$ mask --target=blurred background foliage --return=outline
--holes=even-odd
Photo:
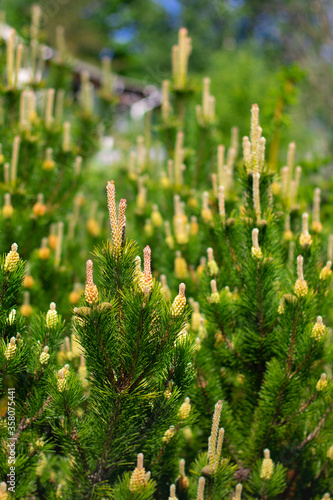
[[[247,132],[247,113],[252,103],[257,102],[262,110],[262,123],[268,141],[280,142],[280,161],[284,161],[286,143],[294,139],[297,143],[296,160],[303,160],[302,166],[314,171],[331,156],[333,141],[331,131],[333,124],[332,70],[333,46],[333,6],[331,0],[273,0],[269,2],[258,0],[113,0],[43,0],[40,4],[44,12],[43,27],[45,42],[55,46],[56,25],[64,25],[68,49],[77,57],[96,63],[105,53],[113,57],[113,67],[116,72],[158,85],[170,74],[170,54],[168,47],[175,43],[177,29],[183,25],[187,27],[192,39],[193,49],[190,61],[191,70],[198,82],[206,73],[212,78],[212,89],[217,99],[217,109],[222,133],[228,135],[232,125],[239,125],[241,136]],[[3,0],[7,21],[24,34],[28,29],[32,0]]]
[[[39,3],[42,9],[41,42],[57,47],[57,26],[64,26],[68,52],[78,59],[99,66],[104,55],[111,55],[113,71],[138,81],[144,86],[154,85],[160,89],[163,80],[171,78],[171,46],[176,43],[178,28],[185,25],[192,40],[192,51],[189,63],[190,76],[185,141],[188,171],[193,167],[199,140],[194,106],[201,103],[202,78],[209,76],[211,80],[211,93],[216,99],[217,122],[214,126],[214,148],[207,140],[204,168],[206,172],[216,167],[216,139],[229,148],[231,127],[238,126],[240,138],[249,134],[249,112],[253,103],[258,103],[263,134],[267,138],[266,160],[279,174],[286,163],[288,143],[296,141],[295,165],[302,166],[300,198],[304,200],[303,210],[311,211],[314,185],[321,188],[323,221],[333,233],[331,210],[333,200],[332,124],[333,118],[332,75],[333,41],[333,4],[327,0],[272,0],[268,2],[252,0],[44,0]],[[119,100],[100,106],[95,96],[95,106],[100,114],[85,124],[93,129],[96,125],[97,145],[90,154],[82,190],[73,209],[80,210],[80,259],[85,260],[88,253],[104,234],[107,222],[103,215],[105,206],[105,183],[113,177],[122,187],[122,194],[134,208],[138,189],[137,179],[128,181],[129,157],[135,150],[136,138],[142,135],[151,148],[152,167],[147,176],[147,184],[153,182],[144,212],[129,217],[128,227],[140,244],[153,244],[142,230],[151,213],[151,202],[158,202],[165,218],[171,219],[173,207],[171,197],[163,204],[154,174],[165,165],[170,153],[162,143],[166,135],[159,124],[159,110],[135,120],[129,105],[118,105]],[[2,0],[1,5],[7,20],[28,41],[33,0]],[[57,72],[50,64],[49,85],[57,87],[60,79],[68,91],[68,100],[78,104],[74,88],[80,78],[77,73],[73,79],[72,61],[71,57]],[[76,281],[81,283],[83,267],[79,259],[74,263]],[[89,150],[91,133],[84,131]],[[74,252],[70,244],[67,250],[69,257]],[[199,182],[201,191],[208,187]],[[101,143],[102,151],[95,155]],[[108,137],[102,140],[103,130]]]

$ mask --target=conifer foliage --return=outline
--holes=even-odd
[[[38,42],[41,37],[40,26],[43,20],[41,6],[36,4],[32,9],[32,20],[30,28],[30,43],[23,41],[16,31],[2,25],[0,36],[0,130],[1,134],[0,153],[1,180],[0,185],[0,243],[3,252],[10,241],[19,241],[21,255],[30,262],[25,284],[26,290],[23,314],[28,317],[32,311],[29,301],[30,293],[32,305],[39,304],[45,309],[50,300],[56,300],[60,310],[68,306],[67,293],[72,287],[75,274],[75,262],[71,259],[75,229],[78,222],[78,207],[74,205],[74,213],[70,214],[86,171],[87,161],[98,150],[99,136],[97,132],[97,117],[94,113],[94,87],[87,72],[82,72],[80,89],[75,96],[72,91],[73,68],[62,59],[64,49],[63,30],[57,29],[58,56],[51,69],[45,66],[45,47]],[[102,80],[110,80],[111,75],[106,66]],[[56,294],[60,283],[62,293]],[[104,108],[109,110],[104,97]]]
[[[183,27],[173,51],[173,83],[163,82],[160,133],[170,157],[166,166],[158,165],[156,172],[150,156],[150,130],[137,138],[137,153],[131,152],[125,193],[131,193],[137,181],[136,216],[141,223],[149,243],[141,252],[136,242],[126,238],[126,198],[117,205],[113,180],[106,187],[111,239],[97,247],[86,263],[86,279],[83,296],[74,288],[70,341],[54,301],[46,311],[33,316],[27,291],[17,315],[22,283],[28,289],[34,286],[30,267],[20,259],[16,242],[0,262],[0,481],[0,500],[20,499],[141,500],[265,500],[328,499],[333,486],[332,376],[330,366],[328,312],[331,302],[333,242],[326,258],[326,233],[320,219],[320,190],[315,188],[312,218],[300,209],[298,197],[301,167],[294,168],[295,143],[289,145],[287,163],[279,178],[266,163],[258,105],[253,105],[250,135],[243,138],[243,161],[238,161],[238,130],[233,127],[229,151],[221,144],[209,78],[203,80],[202,104],[196,106],[196,124],[190,106],[194,91],[187,74],[192,42]],[[70,139],[70,122],[62,123],[63,95],[61,70],[70,69],[61,43],[58,68],[53,68],[54,87],[46,91],[44,105],[36,101],[36,65],[42,64],[31,51],[32,80],[23,91],[17,82],[23,48],[12,31],[8,40],[5,83],[2,89],[5,115],[13,125],[9,130],[0,119],[3,135],[0,163],[4,163],[3,204],[1,220],[3,242],[21,236],[23,251],[41,278],[40,294],[47,289],[63,297],[60,260],[64,225],[56,213],[70,202],[80,180],[81,157],[93,153],[94,143],[83,154],[97,123],[93,111],[93,88],[87,73],[82,73],[75,141]],[[113,105],[110,62],[103,62],[102,102]],[[67,249],[83,248],[73,236],[81,200],[77,194]],[[45,225],[58,220],[58,235],[53,224],[49,238],[44,236],[35,261],[29,255],[44,234]],[[34,7],[31,50],[37,40],[40,8]],[[170,289],[164,273],[157,282],[152,272],[152,259],[158,272],[170,272]],[[95,214],[91,213],[87,230],[97,237]],[[42,178],[46,188],[41,193],[28,181]],[[176,282],[178,293],[173,300],[171,290]],[[55,249],[54,264],[46,264]],[[18,208],[26,209],[21,221]],[[30,316],[28,327],[23,316]]]
[[[329,450],[332,439],[332,382],[327,373],[325,347],[329,335],[322,318],[330,302],[331,262],[325,263],[325,241],[317,224],[309,234],[308,216],[290,208],[290,198],[282,198],[275,187],[276,197],[272,193],[273,176],[260,158],[261,131],[258,119],[258,108],[254,106],[252,112],[251,143],[246,137],[244,143],[245,168],[239,173],[244,190],[242,198],[243,204],[238,212],[234,211],[231,218],[226,218],[224,209],[214,223],[215,235],[212,241],[218,266],[207,265],[202,285],[201,305],[206,315],[208,334],[201,342],[197,358],[198,382],[196,389],[196,403],[203,413],[208,400],[211,404],[217,396],[224,400],[223,422],[228,438],[227,443],[230,456],[238,466],[236,477],[243,482],[244,498],[316,498],[332,486],[330,475],[332,465]]]
[[[23,317],[16,313],[16,306],[20,295],[25,266],[18,253],[18,246],[14,242],[10,251],[1,261],[0,271],[1,295],[0,307],[2,339],[0,349],[0,392],[1,414],[8,417],[1,419],[0,432],[2,446],[0,456],[0,473],[2,478],[6,479],[12,496],[7,498],[25,498],[30,491],[36,475],[36,468],[48,446],[41,438],[40,426],[50,399],[46,385],[60,340],[62,324],[57,315],[55,304],[51,304],[49,312],[35,319],[28,334],[25,327]],[[2,484],[4,495],[6,490]]]
[[[151,272],[151,253],[148,246],[144,251],[144,271],[140,270],[140,260],[136,243],[125,239],[125,200],[120,201],[118,215],[116,210],[114,185],[112,181],[107,185],[108,202],[112,239],[95,251],[95,258],[100,274],[99,282],[93,275],[93,262],[88,260],[84,303],[74,310],[73,326],[85,359],[87,386],[85,390],[80,379],[71,368],[65,373],[61,370],[51,378],[49,388],[52,402],[48,410],[53,431],[62,444],[65,454],[71,458],[68,474],[70,478],[62,490],[64,498],[98,498],[111,492],[109,485],[114,483],[118,475],[129,466],[138,452],[143,452],[147,461],[156,473],[153,480],[158,481],[163,472],[164,462],[163,458],[168,444],[182,424],[179,410],[193,377],[194,370],[191,358],[192,347],[189,341],[181,337],[187,313],[184,285],[180,284],[180,292],[171,305],[166,301],[159,285],[153,278]],[[129,480],[127,498],[144,487],[146,494],[135,498],[149,498],[155,483],[142,473],[143,467],[140,457],[137,466],[138,473]],[[126,498],[119,493],[116,498]],[[128,473],[123,481],[130,479]]]

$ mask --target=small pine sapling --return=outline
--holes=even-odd
[[[115,190],[113,181],[107,184],[108,205],[112,239],[94,252],[99,269],[100,279],[96,279],[93,274],[93,261],[87,260],[84,300],[80,307],[74,308],[73,329],[83,355],[86,371],[87,385],[84,391],[79,377],[71,367],[68,374],[61,370],[50,378],[49,388],[51,401],[48,411],[52,428],[63,448],[65,456],[70,458],[65,484],[62,488],[63,498],[90,498],[106,492],[123,472],[131,470],[135,453],[144,453],[160,494],[170,488],[164,482],[164,468],[168,467],[168,442],[176,439],[180,427],[184,425],[188,416],[183,405],[185,396],[193,379],[192,343],[183,333],[187,315],[185,286],[181,283],[178,294],[171,304],[166,301],[159,284],[151,275],[151,252],[149,246],[144,249],[144,268],[142,272],[136,244],[125,239],[125,216],[126,200],[122,199],[117,210],[115,202]],[[153,491],[153,482],[147,481],[149,491]],[[124,481],[131,480],[128,471]],[[138,469],[142,470],[140,458]]]
[[[7,480],[8,492],[15,498],[27,497],[27,493],[36,493],[36,477],[38,464],[43,458],[50,447],[48,441],[48,431],[45,427],[45,411],[51,400],[47,390],[47,381],[54,364],[62,330],[62,323],[58,316],[53,302],[48,313],[34,318],[28,332],[25,326],[24,318],[16,309],[25,270],[25,264],[19,257],[17,244],[13,243],[10,253],[1,259],[0,269],[1,277],[1,311],[0,382],[1,423],[0,428],[1,442],[9,444],[1,449],[0,458],[0,477]]]
[[[332,486],[330,478],[331,462],[328,451],[332,438],[332,426],[331,417],[333,401],[329,392],[332,382],[325,368],[328,337],[323,318],[330,302],[331,262],[325,264],[325,243],[317,223],[310,233],[307,214],[290,213],[291,200],[295,194],[295,187],[291,197],[271,194],[274,176],[265,166],[257,105],[252,108],[251,137],[243,140],[245,169],[239,173],[243,188],[242,206],[229,223],[223,218],[215,220],[216,236],[210,241],[216,250],[213,260],[212,249],[208,249],[208,263],[204,272],[199,303],[205,315],[207,330],[197,353],[198,383],[193,399],[198,409],[203,415],[216,396],[223,398],[228,455],[239,466],[235,478],[243,483],[244,498],[276,498],[281,494],[288,499],[322,494]],[[319,221],[318,207],[314,221]],[[204,434],[208,434],[208,419]]]

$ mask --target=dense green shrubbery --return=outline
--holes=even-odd
[[[7,69],[3,73],[3,163],[10,157],[13,140],[20,144],[17,164],[13,157],[0,187],[6,196],[1,218],[4,251],[16,240],[1,262],[0,322],[1,438],[15,437],[16,493],[12,496],[1,483],[0,498],[64,498],[136,500],[188,500],[312,498],[318,500],[332,488],[331,341],[326,318],[330,310],[333,248],[320,209],[320,190],[315,190],[312,215],[299,190],[301,169],[295,162],[295,142],[290,142],[285,167],[279,168],[276,154],[265,155],[266,142],[259,124],[259,106],[253,105],[249,137],[243,137],[241,154],[239,131],[230,117],[231,135],[226,140],[224,119],[232,108],[223,108],[219,114],[209,77],[203,80],[202,91],[187,74],[192,42],[183,28],[173,55],[173,80],[164,82],[161,110],[146,119],[145,129],[133,147],[127,138],[115,133],[115,143],[125,153],[112,172],[123,198],[116,209],[114,182],[107,184],[109,227],[99,221],[96,179],[86,165],[80,168],[77,155],[89,157],[96,149],[98,118],[92,113],[93,89],[87,74],[82,74],[79,106],[72,103],[65,108],[66,119],[73,119],[73,136],[68,144],[68,127],[52,109],[53,90],[43,91],[44,81],[32,81],[23,89],[13,84],[10,61],[20,53],[12,33],[3,62]],[[49,73],[61,99],[62,72],[69,70],[70,62],[64,57]],[[40,312],[32,316],[27,294],[19,315],[16,311],[22,292],[21,282],[30,291]],[[0,451],[0,475],[5,480],[9,471],[10,450],[3,446]],[[86,260],[84,298],[79,284],[68,298],[74,279],[81,275]],[[270,152],[280,143],[281,120],[272,129]],[[293,94],[282,87],[274,106],[287,105]],[[126,240],[129,233],[145,249],[142,272],[137,242]],[[94,257],[100,275],[93,277],[93,262],[87,257],[96,243]],[[109,107],[115,102],[105,87],[101,97]],[[34,10],[32,41],[34,37],[39,9]],[[249,103],[237,99],[239,115]],[[31,263],[28,273],[18,251]],[[73,318],[65,323],[56,309]],[[237,64],[242,75],[244,59],[241,54]],[[44,107],[36,99],[43,94],[47,94]],[[88,214],[79,214],[85,202]],[[74,202],[74,214],[66,220]],[[12,410],[14,392],[16,421]],[[235,97],[239,91],[230,84]],[[22,316],[31,316],[28,325]]]

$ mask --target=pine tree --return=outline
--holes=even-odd
[[[37,319],[28,334],[23,317],[16,313],[16,308],[21,290],[22,282],[25,270],[25,265],[18,253],[18,246],[14,242],[9,253],[2,257],[0,266],[1,278],[1,336],[0,361],[0,382],[1,420],[0,433],[1,437],[0,470],[1,477],[6,481],[11,498],[25,498],[30,489],[38,462],[42,453],[48,446],[40,437],[39,425],[46,408],[50,400],[47,394],[46,387],[49,359],[55,358],[55,350],[59,343],[59,336],[62,330],[57,323],[56,313],[52,307],[53,320],[46,318],[46,328],[44,332],[45,315]],[[6,491],[4,486],[2,492]]]
[[[321,498],[324,491],[331,488],[330,473],[331,463],[329,450],[332,434],[330,380],[327,363],[328,330],[322,317],[327,312],[330,302],[331,262],[326,262],[326,240],[323,236],[319,215],[318,190],[315,196],[315,206],[311,234],[308,225],[308,215],[297,210],[291,145],[285,183],[281,193],[277,193],[279,185],[265,165],[258,116],[258,109],[255,105],[252,110],[251,137],[243,141],[245,167],[238,172],[243,188],[242,205],[229,219],[221,209],[214,221],[215,237],[209,242],[216,250],[208,250],[208,263],[204,272],[202,293],[198,298],[205,314],[207,330],[202,337],[196,361],[198,374],[195,402],[199,411],[207,416],[207,410],[217,396],[224,400],[223,423],[228,437],[226,443],[232,461],[238,464],[237,478],[243,483],[244,498]]]
[[[236,167],[239,147],[238,128],[233,126],[231,137],[224,140],[228,147],[222,144],[221,127],[215,112],[215,99],[211,92],[209,78],[205,77],[200,85],[196,85],[188,70],[191,53],[191,40],[186,29],[180,29],[177,44],[172,49],[172,73],[170,79],[163,81],[161,109],[156,112],[157,127],[151,128],[150,119],[145,119],[145,130],[137,139],[136,145],[121,163],[119,181],[124,185],[129,203],[129,211],[136,214],[134,228],[143,226],[144,230],[136,233],[137,240],[144,245],[149,244],[156,255],[154,262],[155,269],[168,277],[171,289],[176,290],[178,276],[174,279],[173,266],[178,267],[180,256],[192,265],[200,259],[204,246],[212,231],[211,223],[219,187],[223,185],[228,203],[234,204],[234,171]],[[191,268],[181,265],[190,296],[194,295],[197,284]]]
[[[75,144],[68,144],[69,125],[53,119],[54,89],[47,89],[45,109],[39,119],[35,111],[35,93],[28,87],[22,93],[16,84],[21,51],[12,32],[7,47],[7,70],[3,93],[5,114],[12,126],[3,128],[4,161],[12,151],[11,165],[4,167],[5,186],[3,211],[4,241],[19,241],[30,261],[23,282],[26,289],[19,313],[15,314],[25,267],[18,254],[16,243],[1,262],[0,318],[3,341],[0,349],[1,401],[1,440],[15,436],[15,447],[1,448],[0,461],[1,484],[0,498],[10,498],[10,458],[15,448],[16,498],[61,498],[131,500],[204,500],[277,499],[320,498],[333,486],[330,477],[333,453],[331,415],[332,410],[329,337],[327,313],[331,302],[332,240],[327,261],[325,232],[320,218],[320,190],[315,190],[311,227],[298,195],[301,168],[294,168],[295,143],[290,143],[286,165],[278,178],[265,163],[265,143],[259,123],[259,108],[253,105],[250,136],[243,139],[243,161],[237,161],[238,133],[234,127],[228,152],[220,142],[209,78],[204,79],[202,98],[194,119],[194,88],[186,73],[192,43],[183,28],[173,52],[173,84],[163,84],[162,123],[158,131],[171,158],[154,172],[155,162],[150,158],[151,132],[148,116],[144,137],[139,135],[126,176],[126,193],[136,193],[134,221],[144,226],[144,238],[153,243],[143,249],[143,272],[138,244],[125,238],[125,198],[116,209],[114,182],[107,185],[111,240],[95,248],[94,260],[87,260],[85,290],[77,283],[69,297],[74,307],[70,338],[54,301],[42,315],[32,315],[28,290],[33,290],[38,269],[40,308],[46,310],[44,293],[51,285],[66,301],[73,274],[58,268],[63,225],[51,226],[48,238],[41,222],[58,220],[56,215],[48,213],[44,197],[25,181],[39,179],[41,168],[54,176],[47,194],[62,202],[52,190],[58,180],[60,191],[74,180],[73,192],[68,194],[68,210],[77,187],[75,179],[80,166],[75,153],[93,151],[97,121],[92,111],[93,89],[88,75],[83,73],[76,111]],[[66,243],[72,267],[79,274],[78,250],[85,252],[86,237],[73,238],[83,197],[78,193],[74,199],[74,215]],[[90,210],[87,228],[93,243],[100,235],[95,204]],[[70,67],[70,61],[60,57],[52,74],[58,93],[62,87],[61,70]],[[102,99],[111,105],[109,64],[105,62],[106,82],[101,91]],[[39,7],[34,10],[30,47],[37,41]],[[58,179],[54,163],[65,166],[63,179]],[[150,256],[161,277],[161,285],[155,279]],[[21,208],[30,207],[33,197],[33,218]],[[43,236],[40,248],[30,257],[32,250]],[[185,290],[193,311],[189,317]],[[31,88],[38,88],[34,70]],[[32,49],[32,68],[38,64]],[[176,283],[179,293],[170,301]],[[30,317],[28,329],[22,316]]]
[[[66,51],[64,35],[61,29],[57,29],[58,53],[52,70],[45,68],[44,50],[39,42],[42,13],[40,6],[35,5],[32,10],[32,17],[28,41],[22,40],[14,30],[10,30],[9,36],[1,50],[1,102],[0,127],[1,133],[0,164],[3,168],[3,180],[1,184],[0,245],[4,251],[9,241],[19,241],[22,257],[29,261],[27,280],[24,284],[31,297],[32,304],[39,304],[44,310],[52,299],[57,302],[59,310],[64,311],[68,306],[68,296],[73,287],[73,281],[79,281],[81,276],[72,257],[73,251],[78,252],[78,247],[73,248],[73,234],[78,223],[78,204],[73,200],[84,200],[83,195],[77,196],[87,173],[87,161],[97,151],[99,144],[98,119],[94,109],[94,87],[87,72],[82,72],[80,89],[77,94],[78,102],[74,102],[72,91],[73,69],[70,57]],[[104,62],[102,94],[104,112],[112,106],[113,99],[110,67]],[[56,71],[63,76],[66,72],[70,74],[70,82],[57,78]],[[96,234],[97,221],[92,220],[88,229]],[[87,230],[80,235],[85,245],[87,238]],[[32,308],[22,307],[27,317]],[[73,217],[69,217],[74,203]],[[24,307],[29,301],[27,293]]]
[[[235,469],[226,458],[221,459],[224,429],[219,429],[222,401],[216,404],[208,450],[199,456],[193,467],[194,479],[186,477],[184,460],[180,460],[179,473],[177,477],[178,458],[183,440],[182,429],[193,421],[193,413],[189,398],[184,398],[194,378],[193,345],[185,329],[187,310],[184,283],[179,284],[179,293],[172,302],[166,300],[159,283],[151,275],[151,252],[149,247],[144,248],[144,268],[142,272],[137,246],[133,241],[125,240],[125,199],[121,200],[117,215],[114,185],[112,181],[107,187],[112,239],[94,252],[101,271],[99,285],[95,285],[92,260],[87,260],[84,302],[74,310],[72,348],[74,339],[80,350],[82,362],[77,371],[74,353],[71,361],[58,370],[60,358],[56,355],[64,326],[53,302],[45,315],[33,316],[27,333],[22,320],[18,321],[8,298],[18,293],[25,266],[19,259],[16,244],[3,261],[3,288],[6,293],[3,335],[5,339],[10,337],[9,329],[22,331],[3,344],[2,380],[6,381],[2,389],[3,401],[8,404],[7,421],[3,418],[1,429],[3,440],[12,432],[15,439],[15,497],[77,498],[150,499],[164,499],[170,489],[172,496],[177,491],[181,499],[200,499],[204,491],[213,499],[230,497]],[[1,475],[5,478],[9,472],[8,450],[4,449],[1,456]],[[15,397],[15,419],[9,418],[12,393]],[[143,463],[144,456],[151,472],[146,472]],[[133,470],[133,459],[138,451],[137,465]],[[57,459],[51,458],[55,451]]]
[[[138,251],[135,242],[124,240],[126,200],[121,200],[117,216],[114,194],[114,183],[108,183],[108,198],[112,240],[96,250],[95,255],[100,267],[100,282],[98,286],[94,283],[92,261],[88,260],[84,303],[74,310],[73,328],[84,357],[85,370],[78,372],[85,378],[83,383],[74,367],[67,365],[58,371],[48,362],[51,373],[43,370],[48,382],[43,382],[43,391],[48,395],[46,399],[44,421],[49,426],[53,443],[61,446],[63,458],[69,479],[61,489],[64,498],[99,498],[111,491],[108,485],[113,483],[122,471],[130,468],[136,453],[142,451],[153,466],[155,481],[162,477],[165,465],[170,468],[167,459],[164,463],[165,454],[171,453],[168,446],[184,423],[178,413],[194,374],[191,358],[191,342],[181,336],[187,312],[184,286],[180,285],[179,294],[171,304],[165,301],[159,285],[152,277],[150,266],[151,253],[148,246],[144,251],[144,272],[140,270]],[[52,304],[46,317],[39,320],[40,343],[44,354],[46,341],[52,353],[55,339],[50,347],[49,331],[58,339],[59,323]],[[41,396],[36,383],[34,390],[40,404]],[[162,484],[161,492],[168,486]],[[35,362],[39,362],[39,351]]]

